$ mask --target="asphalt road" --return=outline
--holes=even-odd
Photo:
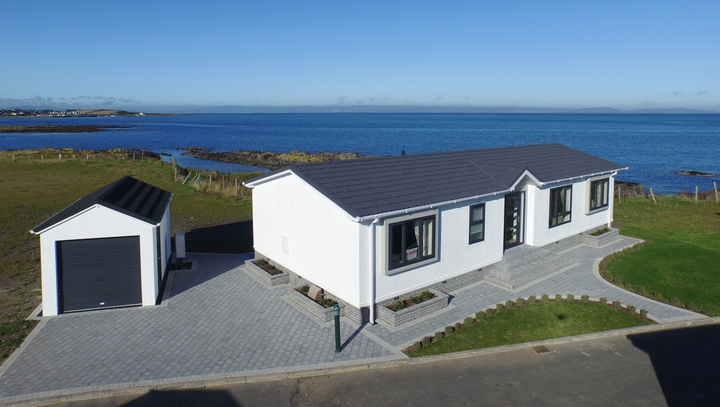
[[[63,407],[126,406],[216,406],[225,407],[246,406],[464,406],[468,405],[505,406],[720,406],[720,348],[716,345],[720,337],[720,325],[703,326],[624,336],[610,337],[552,345],[549,353],[537,354],[530,348],[490,354],[303,378],[243,384],[232,384],[199,389],[173,390],[63,403]]]

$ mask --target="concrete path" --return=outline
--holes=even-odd
[[[115,389],[144,388],[188,382],[208,382],[237,379],[247,376],[325,368],[403,358],[400,350],[415,341],[494,304],[521,297],[559,294],[589,295],[594,298],[604,297],[649,310],[651,317],[661,322],[700,318],[704,316],[633,295],[606,282],[597,275],[596,267],[602,257],[636,243],[636,239],[624,238],[601,249],[580,245],[562,254],[575,258],[579,264],[514,291],[481,282],[450,293],[453,297],[448,308],[406,327],[390,328],[379,325],[360,327],[341,322],[341,335],[345,341],[343,353],[334,353],[333,327],[319,324],[281,299],[288,287],[267,289],[243,272],[245,256],[194,254],[195,270],[171,272],[168,299],[158,307],[121,309],[44,318],[21,347],[0,369],[0,404],[86,393],[101,394]]]

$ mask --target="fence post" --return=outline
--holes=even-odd
[[[652,188],[648,188],[650,189],[651,196],[655,204],[656,203],[657,203],[656,199],[654,195],[653,190]]]
[[[714,180],[713,185],[714,183],[715,200],[717,204],[718,202],[718,191],[717,184]]]
[[[238,194],[238,180],[236,177],[235,182],[235,196],[239,195]],[[716,190],[716,202],[717,200],[717,188]]]
[[[699,202],[698,201],[698,191],[699,187],[697,186],[696,185],[695,192],[695,203]]]

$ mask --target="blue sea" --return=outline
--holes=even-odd
[[[97,133],[59,134],[0,134],[0,150],[15,149],[33,149],[46,147],[84,149],[132,148],[175,155],[182,165],[227,171],[247,170],[252,168],[181,157],[181,147],[205,147],[215,151],[228,151],[237,149],[282,152],[294,150],[344,152],[354,152],[372,155],[397,155],[404,151],[408,154],[556,142],[617,162],[630,168],[617,176],[621,180],[642,183],[656,192],[666,194],[693,190],[697,184],[701,190],[712,190],[713,178],[676,175],[677,171],[688,170],[720,174],[720,114],[427,114],[315,113],[310,114],[208,114],[183,116],[75,118],[0,118],[0,125],[19,124],[90,124],[131,126],[127,129]]]

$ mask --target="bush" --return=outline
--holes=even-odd
[[[584,302],[589,302],[589,295],[582,295],[581,297],[581,301]]]
[[[433,339],[431,336],[427,336],[423,338],[422,339],[422,346],[425,347],[429,346],[432,342],[432,338]]]
[[[422,301],[420,296],[412,296],[414,297],[410,297],[410,299],[413,303],[418,304],[422,302]]]
[[[299,288],[300,292],[306,294],[309,292],[309,285],[304,285]]]
[[[475,315],[476,320],[479,321],[485,318],[486,318],[486,313],[483,311],[478,311]]]
[[[507,308],[511,308],[515,306],[515,302],[512,300],[507,300],[505,303],[505,307]]]
[[[647,317],[648,311],[644,309],[641,309],[640,312],[641,316],[646,317]]]
[[[504,305],[500,303],[496,304],[496,311],[499,312],[503,310],[504,309]]]
[[[525,304],[526,300],[523,298],[521,297],[517,299],[515,303],[519,306],[523,306]]]
[[[693,311],[697,311],[697,308],[695,303],[691,301],[686,304],[686,308],[689,310]]]
[[[561,294],[556,294],[555,297],[555,301],[562,301],[562,297]]]
[[[469,327],[469,326],[473,325],[474,321],[472,317],[466,317],[463,322],[465,326],[465,327]]]
[[[635,313],[636,309],[636,307],[632,305],[629,305],[625,308],[627,308],[628,312],[633,313]]]
[[[654,293],[653,291],[653,297],[657,300],[662,301],[662,294],[659,292],[655,291]]]
[[[607,304],[607,299],[605,297],[601,297],[599,300],[599,303],[604,305]]]
[[[406,308],[406,305],[404,301],[403,300],[399,300],[394,303],[395,310],[398,311]]]
[[[422,345],[421,346],[421,342],[416,342],[411,345],[411,346],[407,348],[407,353],[412,353],[417,351],[421,349]]]
[[[622,281],[621,277],[617,276],[618,277],[614,277],[612,281],[617,285],[622,285]]]
[[[447,336],[453,333],[454,331],[454,327],[451,325],[445,327],[445,336]]]
[[[532,305],[536,303],[536,297],[534,295],[530,295],[532,296],[529,296],[527,302]]]
[[[613,301],[612,303],[613,307],[618,309],[621,308],[621,302],[619,301]]]
[[[673,298],[670,298],[670,303],[675,306],[679,306],[681,303],[679,299],[675,297],[671,297]]]
[[[647,295],[648,294],[647,290],[645,286],[639,286],[638,291],[639,293],[643,295]]]
[[[543,294],[541,298],[541,302],[544,303],[548,303],[550,301],[549,296],[548,294]]]
[[[568,294],[566,298],[568,302],[569,301],[574,301],[575,299],[574,295],[570,294]]]
[[[634,288],[633,284],[628,282],[627,283],[626,282],[624,286],[625,288],[625,289],[629,290],[633,290]]]
[[[438,342],[443,338],[443,332],[441,331],[437,331],[434,336],[432,341],[433,343]]]
[[[462,324],[460,322],[456,322],[454,325],[455,332],[456,331],[460,331],[462,328]]]
[[[488,317],[494,315],[496,311],[492,308],[489,308],[485,310],[486,317]]]
[[[425,290],[426,291],[422,291],[419,296],[420,296],[421,299],[426,300],[432,298],[433,296],[432,292]]]

